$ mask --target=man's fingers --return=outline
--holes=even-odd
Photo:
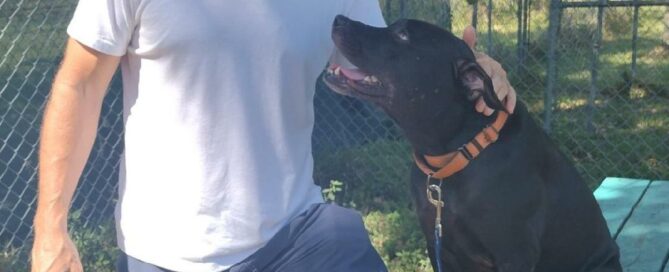
[[[505,97],[509,92],[509,87],[510,87],[507,80],[499,75],[493,75],[492,78],[493,87],[495,91],[496,94],[500,100],[503,100]]]
[[[485,109],[487,107],[484,100],[483,101],[483,97],[479,97],[475,105],[475,108],[477,112],[482,113]]]
[[[475,29],[471,26],[468,26],[464,29],[463,34],[463,39],[468,46],[473,50],[475,48],[476,42],[476,33]]]
[[[496,73],[496,69],[502,66],[494,65],[498,63],[488,56],[484,54],[479,54],[481,55],[478,55],[476,60],[480,67],[485,71],[488,76],[492,78]]]
[[[68,242],[71,250],[70,252],[71,256],[71,260],[70,265],[71,272],[82,272],[84,271],[79,252],[78,251],[71,238]]]
[[[479,112],[487,116],[490,116],[494,111],[492,108],[488,107],[483,98],[484,97],[479,97],[475,105],[475,109]]]
[[[484,115],[489,116],[493,114],[494,112],[495,111],[491,108],[486,106],[483,112]]]
[[[47,238],[42,237],[41,239],[35,241],[33,247],[31,255],[32,256],[31,269],[32,272],[58,271],[77,272],[82,272],[84,271],[79,254],[74,244],[68,236],[65,233],[63,236],[53,235]]]

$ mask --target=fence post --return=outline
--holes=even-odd
[[[392,0],[386,0],[385,5],[386,16],[390,16],[392,11]]]
[[[557,43],[558,39],[559,17],[561,8],[561,0],[551,0],[549,14],[549,46],[548,57],[547,80],[544,96],[544,122],[543,126],[545,131],[549,133],[551,132],[552,113],[554,101],[554,86],[556,78],[557,62],[556,55]]]
[[[474,0],[472,4],[473,8],[472,15],[472,26],[476,29],[477,29],[478,13],[478,0]]]
[[[493,2],[494,1],[490,0],[488,1],[487,14],[488,25],[487,42],[487,52],[488,56],[493,54],[492,49],[492,16]]]
[[[517,39],[517,68],[522,68],[527,55],[529,42],[529,24],[528,18],[530,2],[529,0],[518,0],[517,3],[518,7],[517,8]]]
[[[445,6],[443,10],[444,14],[443,13],[442,23],[443,21],[445,26],[449,31],[452,30],[452,14],[451,1],[449,0],[443,0],[445,4]]]
[[[400,18],[406,18],[406,0],[399,0]]]
[[[530,24],[529,20],[530,16],[529,17],[531,2],[530,0],[525,0],[524,11],[524,26],[523,45],[523,57],[522,55],[523,63],[526,59],[528,54],[529,48],[529,44]]]
[[[523,33],[522,35],[523,27],[523,14],[522,10],[523,8],[524,0],[517,0],[517,9],[516,13],[517,19],[517,48],[516,52],[517,56],[516,69],[517,71],[522,65],[520,64],[521,60],[522,42]]]
[[[598,82],[598,63],[600,47],[601,47],[604,10],[607,0],[599,0],[600,4],[598,7],[597,27],[592,46],[593,53],[591,57],[591,85],[588,98],[587,109],[587,113],[586,128],[588,132],[593,133],[594,131],[594,126],[593,121],[595,109],[595,101],[598,91],[597,80]]]
[[[631,90],[632,86],[636,79],[637,73],[637,53],[638,31],[639,9],[638,0],[633,0],[634,8],[633,18],[632,37],[632,51],[631,74],[631,78],[628,83],[628,91],[631,95]]]

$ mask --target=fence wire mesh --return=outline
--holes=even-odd
[[[605,1],[591,7],[573,7],[566,5],[577,1],[533,0],[394,0],[382,0],[380,4],[388,22],[403,17],[423,19],[451,29],[459,35],[467,24],[476,24],[479,35],[478,50],[484,51],[502,63],[521,99],[547,130],[592,186],[607,176],[619,176],[660,179],[669,177],[669,10],[669,1],[654,1],[658,6],[617,6],[609,3],[642,2],[646,1]],[[25,271],[28,264],[37,182],[37,150],[41,118],[54,73],[62,56],[66,26],[76,5],[76,0],[49,1],[41,0],[2,0],[0,4],[0,271]],[[365,103],[335,94],[318,81],[315,96],[316,120],[312,141],[316,163],[314,178],[317,184],[327,187],[331,180],[341,180],[345,186],[337,199],[352,207],[361,199],[372,199],[374,204],[363,209],[388,209],[388,199],[407,198],[407,189],[389,185],[391,181],[407,179],[410,162],[409,148],[395,125],[376,109]],[[114,204],[119,156],[123,149],[123,132],[120,77],[115,77],[104,103],[97,138],[73,201],[73,229],[95,227],[111,220]],[[552,23],[555,27],[555,35],[549,30]]]

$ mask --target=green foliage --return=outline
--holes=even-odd
[[[108,220],[97,226],[85,226],[80,218],[81,212],[82,211],[78,210],[71,213],[70,220],[71,231],[70,235],[80,254],[81,260],[85,271],[107,272],[111,272],[115,271],[114,265],[117,256],[119,252],[116,243],[115,230],[113,220]]]
[[[3,251],[0,251],[0,272],[12,272],[19,271],[18,266],[20,265],[15,262],[18,262],[20,258],[19,250],[14,248],[10,248]]]
[[[336,203],[350,207],[354,206],[364,213],[371,210],[389,211],[410,205],[408,190],[408,180],[409,176],[408,167],[411,162],[409,148],[406,143],[400,141],[386,140],[380,140],[360,146],[351,148],[339,148],[318,152],[315,156],[315,171],[314,177],[317,183],[323,187],[330,187],[329,180],[342,180],[342,191],[337,194]]]
[[[328,188],[322,189],[323,198],[328,202],[333,204],[336,200],[336,194],[341,191],[342,191],[342,187],[343,183],[339,181],[335,180],[331,180]]]
[[[389,269],[389,271],[431,271],[431,266],[426,254],[426,244],[418,224],[418,219],[414,211],[407,208],[402,208],[395,211],[389,212],[384,212],[374,211],[367,214],[364,218],[365,225],[370,235],[370,239]]]
[[[334,201],[342,205],[355,208],[363,213],[365,225],[370,235],[370,240],[383,259],[390,271],[432,271],[426,252],[425,242],[419,226],[417,216],[413,210],[409,192],[409,181],[410,149],[404,141],[386,140],[380,140],[363,145],[346,149],[342,148],[316,154],[316,169],[315,174],[316,180],[329,188],[322,190],[332,195],[325,198],[330,201]],[[332,178],[339,182],[333,185]]]

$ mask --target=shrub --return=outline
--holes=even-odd
[[[431,271],[431,267],[426,254],[426,244],[418,224],[418,218],[414,211],[407,208],[403,208],[390,212],[384,212],[374,211],[364,216],[365,225],[368,231],[373,245],[379,253],[388,267],[389,271]]]
[[[19,271],[18,266],[20,265],[16,262],[20,260],[19,254],[19,250],[14,248],[10,248],[4,250],[4,251],[0,252],[0,272],[12,272]]]
[[[330,152],[323,152],[316,154],[315,180],[325,188],[323,192],[326,200],[357,209],[362,212],[365,225],[373,245],[379,253],[390,271],[432,271],[426,252],[425,241],[419,225],[417,216],[413,210],[408,184],[411,161],[409,146],[405,142],[390,140],[378,140],[364,145],[346,149],[341,148]]]
[[[85,271],[107,272],[111,272],[115,271],[115,261],[118,254],[118,249],[116,243],[115,229],[113,220],[108,220],[96,226],[85,226],[80,218],[80,211],[74,211],[70,217],[70,224],[72,228],[70,235],[80,254],[81,261]]]

